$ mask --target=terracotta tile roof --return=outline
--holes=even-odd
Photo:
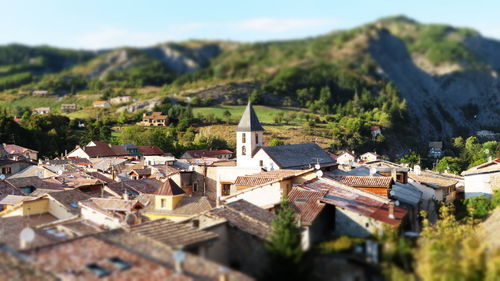
[[[122,248],[133,252],[146,258],[162,262],[165,266],[174,267],[174,251],[171,247],[153,239],[147,237],[117,229],[112,231],[100,233],[95,235],[98,238],[118,246]],[[220,272],[221,264],[213,262],[196,255],[186,252],[186,256],[183,265],[183,272],[198,281],[218,280]],[[227,281],[250,281],[254,279],[240,272],[228,268],[227,277]],[[146,280],[152,280],[150,277]]]
[[[0,244],[5,244],[12,248],[16,249],[20,249],[19,235],[22,229],[26,227],[30,227],[33,228],[40,225],[58,220],[57,218],[52,215],[47,213],[35,215],[29,216],[18,216],[6,217],[0,218],[0,224],[2,232],[2,235],[0,235]],[[34,247],[45,245],[53,243],[50,238],[46,237],[42,235],[36,235],[35,239],[31,246]]]
[[[168,178],[155,193],[157,195],[164,195],[171,196],[185,194],[185,192],[170,178]]]
[[[19,255],[13,254],[13,251],[5,246],[0,245],[0,254],[2,257],[0,260],[0,275],[3,280],[14,281],[55,281],[61,280],[52,274],[37,268],[33,265],[29,263]]]
[[[476,174],[491,172],[500,172],[500,158],[497,158],[497,159],[478,165],[467,170],[461,173],[465,176]]]
[[[148,119],[163,120],[168,119],[168,116],[162,114],[162,112],[154,112],[150,115],[147,115],[142,118],[145,119],[150,120]]]
[[[288,195],[288,199],[293,205],[296,211],[300,216],[302,225],[308,226],[312,224],[316,218],[321,212],[326,205],[319,200],[329,192],[326,190],[311,190],[295,186]]]
[[[391,177],[375,176],[326,176],[330,178],[343,184],[353,187],[359,188],[364,190],[370,192],[384,196],[388,196],[388,192],[392,185],[393,181]]]
[[[151,165],[150,167],[158,172],[163,174],[163,176],[167,177],[181,172],[182,171],[178,168],[172,166],[166,165]]]
[[[373,126],[369,129],[372,131],[380,130],[380,126]]]
[[[115,154],[115,156],[125,156],[129,155],[129,152],[121,145],[111,145],[111,149]]]
[[[107,183],[111,183],[116,182],[111,178],[99,172],[88,172],[86,173],[93,177],[102,181],[103,182]]]
[[[77,172],[73,172],[65,173],[60,176],[54,178],[59,182],[66,187],[68,187],[77,188],[87,186],[101,185],[103,182],[98,179],[91,176],[83,172],[79,171]]]
[[[200,197],[196,196],[188,197],[183,197],[179,203],[176,206],[174,210],[154,210],[154,199],[153,195],[142,195],[137,198],[141,202],[145,205],[147,205],[143,211],[145,213],[169,215],[190,216],[196,215],[210,210],[212,207],[206,197]]]
[[[344,151],[338,154],[338,156],[342,155],[342,154],[346,153],[351,156],[355,158],[357,157],[357,155],[350,151],[346,151],[348,150]]]
[[[189,154],[192,158],[217,158],[217,156],[222,155],[233,154],[233,152],[228,150],[187,150],[185,153]]]
[[[267,211],[244,200],[238,200],[219,208],[213,209],[210,213],[227,220],[230,225],[264,240],[266,240],[272,231],[272,221],[275,215]]]
[[[121,280],[125,281],[138,280],[193,280],[182,274],[176,274],[174,270],[171,266],[166,266],[155,260],[146,258],[138,254],[134,251],[125,249],[117,245],[98,238],[95,236],[86,236],[75,239],[66,241],[27,252],[37,267],[55,274],[63,279],[74,280],[102,280],[103,278],[93,273],[88,267],[90,265],[97,265],[107,271],[109,275],[104,278],[107,280]],[[129,267],[126,269],[120,269],[110,261],[114,258],[118,258],[127,263]]]
[[[57,165],[72,164],[84,166],[92,165],[92,163],[89,159],[83,158],[69,158],[65,159],[56,159],[45,161],[43,162],[49,165]]]
[[[81,201],[80,200],[80,204],[93,208],[97,208],[106,211],[113,211],[126,212],[131,211],[137,208],[141,208],[144,206],[137,200],[127,200],[115,198],[91,198],[87,200]]]
[[[49,193],[48,196],[52,198],[56,201],[60,203],[70,212],[75,215],[79,214],[80,212],[80,207],[78,206],[78,202],[89,199],[91,197],[86,194],[76,189],[72,189],[74,190],[68,190],[57,192]]]
[[[242,176],[238,176],[235,181],[234,185],[245,186],[256,186],[271,182],[278,180],[283,180],[304,174],[312,171],[312,168],[307,170],[279,170],[267,171],[269,172],[264,171],[260,172],[260,173]]]
[[[29,177],[13,178],[9,178],[4,181],[8,182],[11,185],[16,187],[19,188],[27,187],[31,186],[37,189],[42,189],[63,190],[64,186],[60,183],[51,179],[40,179],[39,177],[35,176],[31,176]]]
[[[107,184],[107,187],[117,194],[121,196],[125,192],[132,194],[153,194],[159,189],[162,184],[162,182],[158,180],[150,178],[145,178],[137,180],[130,180],[118,182],[111,183]]]
[[[127,174],[131,175],[133,173],[137,174],[139,176],[145,176],[143,177],[150,176],[151,174],[151,169],[147,168],[142,168],[144,169],[134,169],[132,170]]]
[[[24,194],[17,188],[13,186],[5,181],[0,181],[0,200],[4,199],[7,195],[16,195],[23,196],[26,194]]]
[[[28,151],[38,153],[38,151],[20,146],[13,144],[6,144],[5,143],[4,148],[9,154],[23,154]]]
[[[165,153],[162,149],[156,146],[137,146],[138,151],[141,155],[145,156],[164,155]]]
[[[166,244],[173,248],[182,249],[215,239],[219,236],[214,233],[198,229],[190,225],[186,224],[177,223],[164,219],[152,221],[130,227],[131,232],[149,237]]]
[[[422,171],[419,176],[413,172],[408,173],[409,178],[415,181],[437,189],[449,187],[450,186],[455,185],[459,182],[456,180],[445,177],[440,176],[436,174],[433,174]]]
[[[0,201],[0,205],[15,205],[26,200],[32,200],[36,198],[35,196],[14,195],[8,195],[1,199]]]
[[[325,190],[329,192],[321,199],[321,202],[334,205],[337,207],[345,209],[374,219],[390,225],[396,226],[400,225],[407,213],[406,209],[400,207],[394,206],[394,218],[389,218],[389,200],[377,197],[366,192],[337,183],[327,179],[323,178],[321,179],[315,179],[302,185],[302,187],[314,190]]]

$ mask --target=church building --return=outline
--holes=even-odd
[[[336,161],[315,143],[310,143],[274,146],[264,146],[264,130],[250,102],[246,108],[236,130],[237,146],[237,166],[253,168],[258,167],[268,171],[282,169],[306,169],[318,166],[322,169],[328,169],[336,166]]]

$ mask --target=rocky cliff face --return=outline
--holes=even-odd
[[[470,48],[472,52],[483,59],[489,67],[474,68],[465,66],[460,69],[452,68],[439,74],[433,74],[435,69],[425,69],[417,66],[414,59],[408,51],[403,41],[386,30],[381,30],[370,42],[369,52],[388,79],[394,83],[408,102],[410,113],[414,119],[413,126],[418,129],[424,139],[440,139],[446,136],[450,136],[465,130],[470,133],[483,128],[500,128],[500,81],[496,70],[500,64],[500,43],[476,36],[467,39],[464,44]]]

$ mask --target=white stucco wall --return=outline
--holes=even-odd
[[[249,202],[262,208],[268,208],[273,206],[281,201],[282,197],[282,192],[281,187],[279,182],[275,183],[256,188],[252,188],[237,195],[233,196],[226,199],[222,198],[225,202],[229,203],[243,199]]]
[[[253,166],[261,168],[265,168],[267,170],[277,170],[281,168],[268,156],[268,155],[265,151],[261,149],[254,155],[253,160]],[[260,167],[260,163],[261,159],[263,161],[263,165],[264,166]]]
[[[82,148],[77,148],[79,149],[76,149],[67,155],[68,158],[84,158],[89,159],[89,156],[84,152]]]
[[[465,181],[465,198],[467,198],[484,195],[489,197],[492,195],[491,178],[491,174],[478,174],[476,175],[468,175],[464,177]]]
[[[105,226],[111,229],[117,228],[121,227],[119,220],[117,218],[113,218],[94,210],[85,206],[81,206],[81,215],[82,219],[85,219],[90,221],[100,226]]]

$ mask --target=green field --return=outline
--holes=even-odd
[[[240,119],[244,111],[246,106],[221,106],[203,107],[193,108],[193,113],[196,117],[200,113],[204,115],[210,114],[214,114],[214,116],[219,118],[223,118],[223,114],[227,109],[231,114],[231,118],[234,122]],[[281,111],[286,113],[289,112],[295,112],[297,113],[302,112],[307,113],[307,110],[299,108],[283,107],[274,107],[254,105],[253,107],[258,117],[260,122],[266,124],[274,124],[274,117],[277,113]]]

